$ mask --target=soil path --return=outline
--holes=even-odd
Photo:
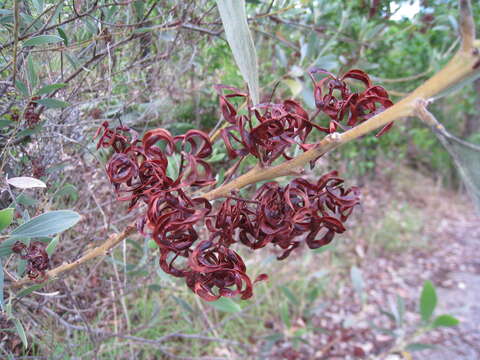
[[[480,360],[480,218],[465,198],[437,187],[427,179],[413,175],[406,186],[395,192],[402,194],[400,198],[387,189],[396,187],[385,182],[370,188],[364,200],[363,216],[358,220],[360,225],[370,230],[353,239],[356,263],[363,276],[366,301],[362,306],[351,284],[341,287],[335,298],[325,304],[325,310],[318,317],[317,325],[328,330],[326,335],[318,335],[317,340],[320,349],[304,358],[328,360],[353,359],[398,360],[404,359],[423,360]],[[405,353],[389,351],[404,334],[412,334],[420,320],[418,307],[421,290],[425,280],[431,280],[437,289],[438,304],[434,315],[451,314],[460,320],[460,326],[431,330],[422,336],[414,338],[404,337],[406,343],[418,343],[434,345],[434,349]],[[405,239],[405,247],[402,251],[378,250],[378,245],[372,245],[373,229],[381,220],[392,202],[408,204],[408,211],[419,215],[421,226]],[[382,315],[381,310],[390,311],[398,295],[405,300],[405,324],[400,331],[387,316]],[[398,215],[398,221],[403,221],[408,214],[403,213]],[[390,330],[397,336],[380,331],[379,328]],[[403,240],[398,233],[394,233],[393,238]]]

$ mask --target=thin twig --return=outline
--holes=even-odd
[[[14,38],[13,59],[13,68],[12,83],[15,84],[17,67],[17,54],[18,50],[19,34],[19,0],[14,0]]]
[[[108,238],[103,244],[91,250],[86,254],[79,259],[71,263],[67,263],[55,268],[51,270],[46,273],[46,277],[50,280],[56,279],[63,273],[69,271],[90,260],[99,256],[105,256],[108,252],[111,249],[136,231],[135,223],[125,229],[122,233],[113,235]],[[32,280],[27,278],[14,282],[12,285],[15,287],[20,287],[24,285],[28,284],[32,282]]]

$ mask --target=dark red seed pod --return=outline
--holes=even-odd
[[[254,283],[268,278],[267,274],[261,274],[252,282],[247,273],[245,263],[239,254],[231,249],[232,244],[242,244],[253,250],[269,246],[279,249],[279,260],[285,259],[304,242],[311,250],[329,244],[336,234],[346,231],[345,223],[360,200],[358,188],[346,188],[337,171],[331,171],[314,182],[301,178],[294,179],[285,187],[272,180],[259,187],[251,200],[242,199],[235,193],[230,194],[215,206],[205,198],[191,196],[197,189],[216,183],[208,159],[214,150],[209,136],[198,129],[173,137],[167,129],[149,130],[140,141],[137,133],[125,126],[110,129],[107,122],[97,131],[99,148],[112,148],[115,152],[107,163],[106,171],[119,201],[129,201],[129,212],[143,203],[147,211],[138,218],[137,227],[141,233],[152,238],[160,249],[159,263],[162,270],[173,276],[184,278],[188,287],[204,300],[212,301],[222,297],[241,296],[242,300],[252,296]],[[220,110],[229,125],[220,132],[230,159],[242,158],[249,154],[259,159],[261,166],[267,166],[280,157],[290,160],[294,146],[306,152],[317,145],[308,143],[308,137],[314,129],[328,133],[355,126],[393,105],[383,87],[373,85],[368,75],[360,70],[352,69],[339,78],[322,69],[314,69],[309,72],[314,84],[314,97],[318,112],[311,117],[299,103],[293,100],[286,100],[280,103],[264,103],[248,108],[247,114],[239,114],[231,99],[239,99],[252,106],[248,94],[231,87],[219,85],[214,88],[219,92]],[[34,243],[28,247],[21,243],[16,243],[13,250],[29,260],[27,270],[32,277],[39,276],[48,268],[48,257],[41,246]],[[331,118],[327,126],[320,126],[312,121],[321,112]],[[361,92],[355,92],[349,87],[352,80],[360,82],[365,89]],[[376,135],[382,134],[390,128],[389,124]],[[314,79],[319,75],[324,77],[318,81]]]

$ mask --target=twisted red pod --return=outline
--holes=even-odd
[[[45,244],[41,242],[36,241],[31,243],[28,246],[18,241],[12,246],[12,252],[19,254],[22,259],[27,260],[26,269],[27,276],[31,279],[35,280],[37,279],[41,279],[45,276],[45,272],[49,267],[49,258],[47,253],[45,249]]]
[[[369,76],[363,71],[356,69],[352,69],[339,78],[335,77],[332,73],[322,69],[311,69],[309,73],[314,85],[314,96],[317,109],[331,118],[327,132],[334,132],[338,130],[344,117],[348,114],[347,126],[354,126],[359,122],[367,121],[366,120],[393,105],[385,89],[380,86],[373,86]],[[353,79],[361,81],[365,87],[365,90],[359,93],[352,92],[346,81],[348,79]],[[392,124],[387,124],[377,135],[377,137],[382,135],[391,128]],[[313,76],[318,73],[323,74],[328,76],[317,82]],[[325,86],[329,91],[324,95],[322,89]],[[340,94],[335,96],[336,89]]]

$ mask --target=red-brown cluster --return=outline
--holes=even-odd
[[[40,119],[40,115],[36,110],[38,103],[34,102],[34,100],[38,100],[39,99],[38,95],[37,97],[32,97],[31,101],[27,104],[27,106],[24,112],[24,118],[28,126],[28,127],[32,127],[36,125]]]
[[[248,100],[248,94],[234,88],[223,86],[216,86],[220,101],[220,107],[224,118],[230,125],[223,129],[221,134],[226,146],[227,152],[230,158],[242,157],[250,154],[260,159],[263,164],[268,164],[282,155],[287,159],[290,159],[286,151],[293,145],[297,144],[304,150],[311,148],[306,142],[307,137],[314,127],[322,129],[309,120],[308,113],[295,100],[286,100],[280,104],[259,104],[246,115],[239,115],[229,99],[234,98],[242,98]],[[253,125],[252,112],[259,123],[255,128]],[[231,91],[231,93],[223,94],[224,90]]]
[[[32,280],[39,279],[41,280],[44,277],[45,273],[49,266],[49,258],[47,253],[45,249],[45,244],[41,242],[33,242],[28,246],[21,242],[17,241],[12,247],[12,251],[20,255],[21,259],[27,260],[26,269],[27,276]]]
[[[344,129],[345,127],[340,124],[346,116],[347,120],[347,127],[352,127],[372,117],[393,105],[386,90],[380,86],[374,86],[366,73],[360,70],[354,69],[349,71],[342,76],[338,78],[326,70],[320,69],[311,69],[310,75],[314,84],[314,94],[315,102],[318,112],[322,112],[329,116],[331,120],[328,128],[322,128],[321,130],[328,133],[338,131],[338,128]],[[365,85],[365,90],[359,93],[353,92],[345,80],[352,79],[361,81]],[[393,123],[389,123],[375,136],[379,137],[390,129]],[[327,75],[328,76],[317,82],[313,76],[318,73]],[[324,93],[324,87],[328,90]]]
[[[355,188],[345,189],[336,171],[329,172],[314,183],[301,178],[295,179],[285,186],[272,182],[265,183],[255,193],[252,200],[243,199],[236,193],[231,193],[215,204],[205,198],[191,195],[195,190],[215,183],[208,158],[212,153],[212,144],[207,134],[197,130],[190,130],[185,135],[173,136],[165,128],[148,131],[141,140],[135,131],[126,127],[109,128],[107,122],[96,133],[100,136],[98,147],[111,148],[115,151],[105,167],[119,200],[129,201],[129,211],[141,204],[146,204],[146,212],[137,222],[138,231],[154,240],[160,249],[160,267],[167,273],[177,277],[183,277],[190,289],[205,300],[212,301],[224,296],[229,297],[240,295],[243,300],[253,295],[253,283],[268,278],[263,273],[253,282],[247,274],[244,261],[231,247],[235,244],[242,244],[253,250],[271,245],[281,249],[279,260],[284,259],[303,242],[313,250],[331,242],[335,234],[345,232],[345,222],[359,201],[359,191]],[[307,112],[295,101],[287,100],[280,104],[262,104],[248,108],[248,115],[240,115],[230,101],[236,97],[251,102],[247,94],[231,87],[217,86],[220,97],[220,109],[229,125],[221,132],[230,158],[243,157],[250,154],[258,158],[264,167],[280,156],[290,159],[289,152],[294,144],[305,151],[313,147],[305,141],[314,127],[328,133],[337,129],[337,125],[346,113],[350,113],[348,123],[352,126],[366,119],[391,104],[387,94],[378,87],[372,87],[367,75],[357,70],[352,70],[339,79],[329,77],[314,85],[318,111],[324,111],[331,119],[330,127],[325,128],[313,123]],[[367,90],[360,94],[352,94],[344,81],[347,77],[357,79],[365,83]],[[329,90],[324,97],[320,88],[325,85]],[[340,99],[334,97],[334,90],[340,90]]]

